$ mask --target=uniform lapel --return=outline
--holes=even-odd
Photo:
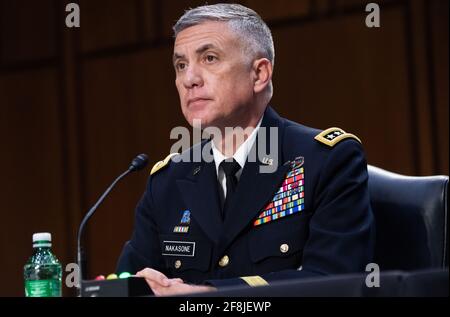
[[[270,150],[270,140],[269,127],[278,127],[278,144],[277,148],[278,152],[278,168],[272,173],[260,173],[260,166],[264,165],[261,161],[263,158],[256,156],[256,162],[247,161],[237,187],[230,208],[227,212],[223,233],[220,242],[218,253],[220,256],[241,231],[250,226],[266,204],[272,199],[289,168],[290,164],[283,164],[282,146],[281,142],[283,138],[284,131],[281,120],[275,112],[269,107],[260,127],[266,127],[266,148]],[[256,151],[259,144],[260,132],[258,136],[252,151]],[[269,153],[268,151],[263,153]]]
[[[246,163],[243,173],[240,180],[230,209],[226,216],[226,220],[224,226],[223,236],[220,243],[221,254],[242,230],[251,225],[266,204],[272,199],[289,168],[289,164],[281,165],[276,172],[265,174],[259,173],[259,168],[260,164],[256,163]]]
[[[185,179],[177,180],[178,189],[185,203],[191,212],[192,216],[202,229],[213,242],[217,244],[222,230],[222,225],[220,217],[220,202],[218,192],[218,185],[215,165],[214,161],[209,163],[201,162],[203,163],[194,164],[192,169]]]

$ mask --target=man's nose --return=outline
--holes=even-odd
[[[187,71],[186,69],[184,80],[184,84],[185,88],[190,89],[190,88],[199,87],[203,86],[203,78],[201,72],[201,70],[195,65],[190,64],[192,65],[187,66]]]

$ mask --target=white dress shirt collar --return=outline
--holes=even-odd
[[[257,134],[262,122],[263,116],[259,121],[257,126],[247,139],[238,149],[232,157],[238,162],[241,167],[240,171],[237,173],[236,177],[239,179],[240,176],[247,160],[248,155],[250,152],[255,142]],[[212,148],[216,169],[216,175],[219,175],[219,167],[223,160],[227,159],[216,147],[213,140],[212,142]]]

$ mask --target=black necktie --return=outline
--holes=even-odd
[[[233,159],[233,161],[228,161],[224,160],[220,165],[226,177],[226,195],[222,212],[222,219],[225,220],[225,216],[228,209],[236,188],[238,180],[237,179],[236,174],[241,168],[238,162]]]

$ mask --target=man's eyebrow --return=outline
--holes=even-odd
[[[174,63],[177,59],[181,59],[185,57],[186,56],[181,54],[175,53],[174,53],[173,57],[173,61]]]
[[[198,54],[199,55],[212,48],[217,48],[212,44],[204,44],[206,45],[202,45],[201,47],[196,50],[196,54]]]
[[[196,54],[199,55],[200,55],[206,51],[212,48],[216,48],[216,46],[212,44],[205,44],[203,45],[197,49],[196,50]],[[174,63],[177,59],[181,59],[185,57],[185,55],[176,53],[174,53],[173,58]]]

